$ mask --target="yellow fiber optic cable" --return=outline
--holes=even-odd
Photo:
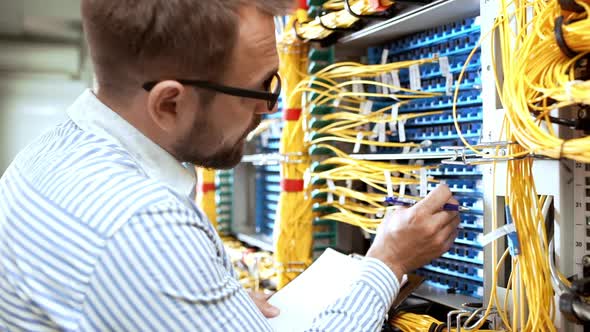
[[[283,85],[287,98],[284,112],[285,124],[282,132],[280,144],[280,153],[290,159],[281,164],[281,185],[282,189],[280,193],[275,231],[276,240],[275,257],[278,273],[278,288],[283,287],[307,267],[311,262],[313,235],[313,218],[311,197],[304,192],[303,175],[309,167],[309,159],[307,155],[307,147],[304,142],[303,118],[301,110],[301,93],[292,93],[295,87],[302,79],[308,65],[307,55],[309,50],[308,45],[298,40],[291,29],[287,28],[279,41],[278,46],[281,65],[280,72],[284,81]],[[288,20],[293,23],[296,17],[292,17]]]
[[[217,230],[217,220],[216,201],[215,170],[197,167],[196,169],[197,173],[197,187],[196,204],[206,215],[216,230]]]

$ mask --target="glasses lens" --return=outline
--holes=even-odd
[[[281,81],[280,77],[277,72],[274,76],[267,81],[267,91],[272,94],[276,96],[278,96],[273,100],[269,100],[268,103],[268,109],[272,111],[274,108],[281,90]]]
[[[281,87],[279,75],[277,74],[276,73],[273,77],[268,80],[267,85],[267,90],[269,93],[276,94],[280,92],[280,85]]]

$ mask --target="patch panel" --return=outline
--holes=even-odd
[[[479,41],[479,33],[475,34],[470,34],[458,37],[458,38],[448,40],[429,46],[412,50],[406,53],[390,56],[389,59],[394,62],[419,59],[448,56],[453,56],[466,53],[470,53],[472,49],[478,45]]]
[[[483,283],[455,277],[444,273],[440,273],[424,270],[418,270],[416,273],[426,278],[428,283],[436,287],[440,287],[448,290],[449,293],[459,293],[479,298],[483,298]]]
[[[417,99],[401,106],[399,110],[400,113],[424,111],[428,111],[452,109],[453,105],[453,96],[447,96],[446,95],[437,97],[421,99]],[[456,107],[462,107],[480,105],[482,104],[481,94],[479,89],[463,90],[457,99]]]
[[[458,139],[459,136],[454,125],[450,124],[443,125],[418,127],[405,129],[405,133],[407,140],[412,141],[435,140],[439,140]],[[473,122],[469,123],[461,123],[460,126],[462,132],[465,137],[479,137],[481,134],[481,122]]]
[[[468,263],[455,260],[447,259],[443,258],[439,258],[434,260],[423,268],[434,272],[445,273],[449,275],[464,279],[483,282],[483,266],[479,264]]]
[[[461,245],[454,245],[447,253],[443,254],[442,258],[445,258],[462,261],[475,264],[483,265],[483,250],[479,248]]]
[[[482,232],[480,231],[472,230],[460,228],[458,232],[458,235],[456,240],[455,243],[460,244],[470,245],[482,248],[481,247],[480,240],[481,242]]]
[[[280,192],[280,165],[264,165],[262,166],[256,166],[256,196],[255,217],[256,233],[271,236],[273,231]],[[282,121],[278,121],[275,125],[279,124],[279,128],[271,129],[266,132],[262,133],[257,141],[256,153],[278,153],[280,145],[280,135],[282,127]],[[282,112],[278,112],[274,114],[264,116],[264,120],[280,120],[282,116]],[[282,106],[282,101],[279,101],[279,110]]]
[[[481,179],[477,179],[445,179],[441,181],[447,184],[451,192],[463,195],[471,195],[479,197],[484,197],[481,191],[482,185]],[[434,190],[438,184],[433,183],[428,183],[428,191]]]
[[[429,63],[419,66],[421,79],[429,79],[442,76],[439,63],[435,62],[436,63]],[[449,72],[457,76],[463,69],[468,58],[468,54],[463,55],[458,55],[448,58],[449,64]],[[471,62],[465,67],[465,72],[478,72],[481,70],[480,55],[477,51],[473,56]],[[409,85],[409,71],[403,69],[399,74],[400,83]]]
[[[459,225],[463,228],[469,228],[481,231],[483,231],[484,226],[483,217],[482,215],[466,213],[462,213],[461,216],[461,225]]]
[[[477,212],[478,214],[482,214],[483,212],[483,200],[481,197],[465,196],[458,194],[459,195],[455,195],[455,197],[459,202],[461,205],[470,209],[472,213]]]
[[[482,176],[481,170],[476,166],[468,165],[462,166],[464,165],[442,165],[436,169],[429,170],[427,174],[434,176],[462,176],[460,177],[469,176]]]
[[[452,111],[445,111],[441,114],[435,114],[416,118],[410,119],[406,121],[406,127],[425,126],[429,126],[441,124],[454,124],[454,121]],[[457,109],[457,117],[459,123],[466,122],[477,122],[481,123],[483,119],[483,113],[481,107],[471,107],[467,108]]]
[[[444,41],[455,39],[463,35],[480,34],[480,29],[479,18],[467,18],[463,20],[454,22],[427,30],[409,37],[399,39],[391,43],[390,50],[392,55],[404,53],[416,48],[423,48]]]
[[[400,106],[399,111],[400,114],[407,113],[437,111],[445,111],[452,110],[453,106],[453,96],[445,96],[429,98],[417,99]],[[481,107],[481,95],[479,89],[463,90],[458,97],[457,102],[457,106],[459,110],[464,107]],[[372,111],[376,111],[386,107],[391,107],[392,103],[391,100],[377,100],[379,99],[373,101]]]
[[[427,92],[438,93],[444,93],[447,91],[446,78],[442,76],[435,77],[422,80],[422,87],[421,91]],[[459,88],[459,91],[476,89],[480,89],[481,85],[481,77],[479,72],[471,71],[469,72],[465,72]],[[457,87],[455,82],[452,86],[453,93]]]

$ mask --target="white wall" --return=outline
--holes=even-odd
[[[45,131],[66,119],[65,110],[86,87],[86,83],[78,81],[73,81],[62,76],[49,77],[37,76],[5,78],[0,81],[0,174],[2,174],[19,151],[35,138]]]

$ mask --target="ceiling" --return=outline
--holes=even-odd
[[[79,0],[22,0],[18,1],[10,0],[1,0],[0,5],[0,66],[0,72],[5,73],[27,73],[58,74],[79,77],[85,61],[86,48],[82,36]]]

